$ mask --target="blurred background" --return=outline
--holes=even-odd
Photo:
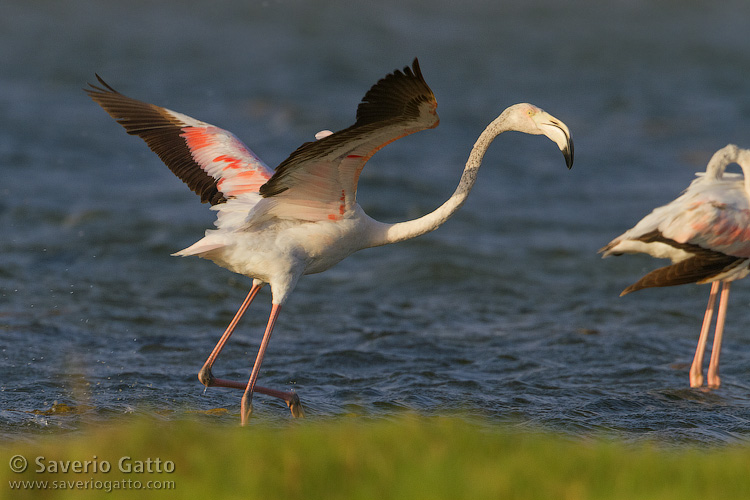
[[[370,161],[360,178],[358,201],[376,219],[392,222],[417,217],[436,208],[452,193],[474,139],[505,107],[518,102],[532,102],[568,124],[576,145],[575,167],[568,172],[556,145],[544,138],[515,134],[502,135],[488,152],[475,189],[460,212],[436,232],[402,244],[359,252],[324,274],[303,278],[280,318],[258,383],[298,392],[309,417],[365,416],[380,419],[406,411],[428,414],[455,413],[578,435],[593,433],[673,441],[732,442],[750,435],[750,289],[741,281],[733,288],[722,356],[722,388],[715,391],[689,389],[687,376],[708,295],[707,285],[645,290],[619,299],[619,291],[662,263],[640,255],[602,261],[596,251],[656,207],[677,197],[716,150],[731,142],[750,148],[750,49],[746,27],[750,6],[746,1],[489,1],[175,1],[4,0],[0,12],[0,435],[66,430],[136,412],[178,419],[189,416],[236,423],[241,392],[201,387],[195,375],[246,294],[251,281],[200,259],[169,257],[201,237],[215,217],[137,138],[131,137],[81,91],[98,74],[120,92],[231,130],[272,168],[321,129],[339,130],[353,124],[357,103],[374,82],[418,56],[424,76],[438,98],[441,126],[390,144]],[[247,379],[270,307],[267,289],[257,300],[213,370],[217,377]],[[258,396],[255,418],[276,421],[290,419],[283,403]]]

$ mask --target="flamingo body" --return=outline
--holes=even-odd
[[[233,228],[220,224],[218,229],[208,231],[205,237],[191,246],[175,254],[179,256],[195,255],[211,260],[217,264],[239,274],[249,276],[271,285],[274,303],[284,304],[300,276],[323,272],[358,250],[371,246],[370,241],[380,224],[369,217],[358,205],[346,218],[339,221],[318,221],[301,224],[292,220],[268,220],[263,223],[245,224]]]
[[[255,384],[268,341],[281,308],[302,275],[323,272],[357,250],[406,240],[436,229],[463,204],[475,181],[484,153],[497,135],[510,130],[549,137],[562,150],[569,169],[573,160],[573,145],[566,125],[533,105],[524,103],[509,107],[485,129],[472,149],[455,193],[435,211],[415,220],[392,224],[381,223],[369,217],[356,201],[357,183],[363,166],[382,147],[404,136],[438,126],[437,103],[415,59],[413,65],[387,75],[369,90],[358,107],[355,124],[338,132],[323,131],[316,134],[316,141],[304,143],[272,172],[252,151],[229,132],[179,113],[127,97],[116,91],[97,76],[100,86],[92,86],[86,92],[131,134],[140,136],[173,172],[217,212],[216,228],[207,230],[203,239],[173,255],[206,258],[225,268],[253,279],[253,285],[240,309],[199,373],[199,379],[206,386],[220,386],[244,389],[241,417],[244,424],[251,411],[252,393],[259,392],[284,399],[294,415],[302,415],[302,409],[296,394],[268,389]],[[264,284],[269,284],[272,292],[272,310],[248,384],[214,378],[211,370],[214,362],[246,309]]]
[[[724,283],[716,330],[708,383],[711,388],[720,386],[718,374],[718,360],[729,291],[729,282],[746,277],[750,271],[750,152],[731,144],[715,152],[708,164],[706,172],[698,173],[697,177],[677,199],[652,211],[632,228],[613,240],[600,251],[605,257],[627,253],[645,253],[657,258],[669,258],[673,264],[652,271],[624,290],[621,295],[645,288],[697,283],[713,283],[710,298],[690,376],[691,386],[696,387],[703,384],[701,365],[707,334],[712,318],[719,283]],[[726,173],[726,167],[738,162],[744,174]]]

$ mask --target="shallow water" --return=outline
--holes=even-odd
[[[688,389],[687,374],[709,290],[704,285],[648,290],[619,299],[620,290],[660,263],[643,256],[601,260],[595,251],[651,210],[677,196],[715,150],[731,142],[750,148],[750,49],[744,24],[750,13],[747,2],[600,2],[536,0],[509,7],[497,2],[328,2],[326,6],[304,2],[66,2],[9,0],[0,19],[0,225],[0,348],[0,436],[77,429],[81,423],[141,412],[169,419],[220,408],[206,418],[231,422],[238,419],[240,393],[224,389],[203,390],[195,374],[246,294],[250,281],[199,259],[169,257],[199,238],[214,216],[138,139],[130,137],[80,90],[97,72],[120,91],[232,130],[272,166],[320,129],[350,126],[359,99],[373,82],[417,56],[440,105],[441,127],[393,143],[373,158],[360,179],[359,201],[371,216],[388,222],[412,218],[432,210],[451,194],[468,151],[483,127],[508,105],[527,100],[568,123],[576,144],[576,165],[569,173],[555,145],[543,138],[508,133],[489,150],[477,186],[461,211],[438,231],[406,243],[360,252],[324,274],[303,278],[279,320],[258,383],[298,391],[309,417],[324,418],[350,414],[384,418],[406,410],[427,414],[459,413],[576,435],[607,434],[672,442],[726,443],[750,437],[750,290],[742,281],[733,288],[722,358],[722,389],[714,391]],[[264,290],[214,369],[217,376],[246,380],[269,309],[269,294]],[[258,396],[254,407],[259,419],[289,419],[282,403]]]

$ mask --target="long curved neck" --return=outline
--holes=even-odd
[[[721,180],[725,171],[727,166],[736,163],[740,166],[743,172],[745,191],[750,198],[750,150],[742,149],[732,144],[730,144],[715,153],[710,160],[706,170],[706,176],[716,180]]]
[[[480,167],[485,153],[495,138],[501,133],[511,129],[507,123],[505,112],[497,118],[484,130],[475,143],[470,153],[458,185],[455,191],[450,198],[434,211],[422,217],[409,221],[392,224],[381,224],[381,229],[370,246],[376,246],[399,242],[419,236],[435,230],[451,217],[464,203],[475,183],[478,171]]]
[[[737,162],[740,166],[743,172],[744,184],[746,194],[750,199],[750,150],[743,149],[738,156]]]

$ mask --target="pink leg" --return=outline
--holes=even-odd
[[[261,285],[252,284],[253,286],[237,312],[204,364],[198,375],[199,381],[207,388],[213,386],[227,386],[220,382],[226,382],[214,377],[211,370],[214,363],[242,317],[250,304],[261,289]]]
[[[211,387],[225,387],[246,390],[249,384],[214,377],[211,370],[214,363],[242,317],[250,304],[258,293],[262,286],[254,284],[238,311],[204,364],[198,375],[199,380],[206,388]],[[299,399],[296,393],[276,390],[259,386],[254,386],[252,391],[282,399],[287,403],[294,417],[303,417],[304,415]]]
[[[245,388],[241,403],[241,425],[246,425],[252,410],[252,400],[253,392],[263,392],[255,385],[258,377],[262,362],[276,322],[281,310],[281,305],[277,304],[273,304],[265,332],[248,382]],[[298,398],[295,405],[287,399],[287,403],[294,415],[296,407],[299,403]]]
[[[690,386],[694,388],[702,386],[703,382],[702,365],[710,326],[720,283],[719,281],[712,282],[707,309],[705,312],[704,319],[695,354],[689,373],[690,382]]]
[[[724,326],[728,304],[728,300],[730,289],[730,282],[724,282],[721,294],[717,317],[717,321],[712,351],[707,376],[708,380],[707,384],[709,388],[715,389],[720,387],[719,366],[719,360]]]

